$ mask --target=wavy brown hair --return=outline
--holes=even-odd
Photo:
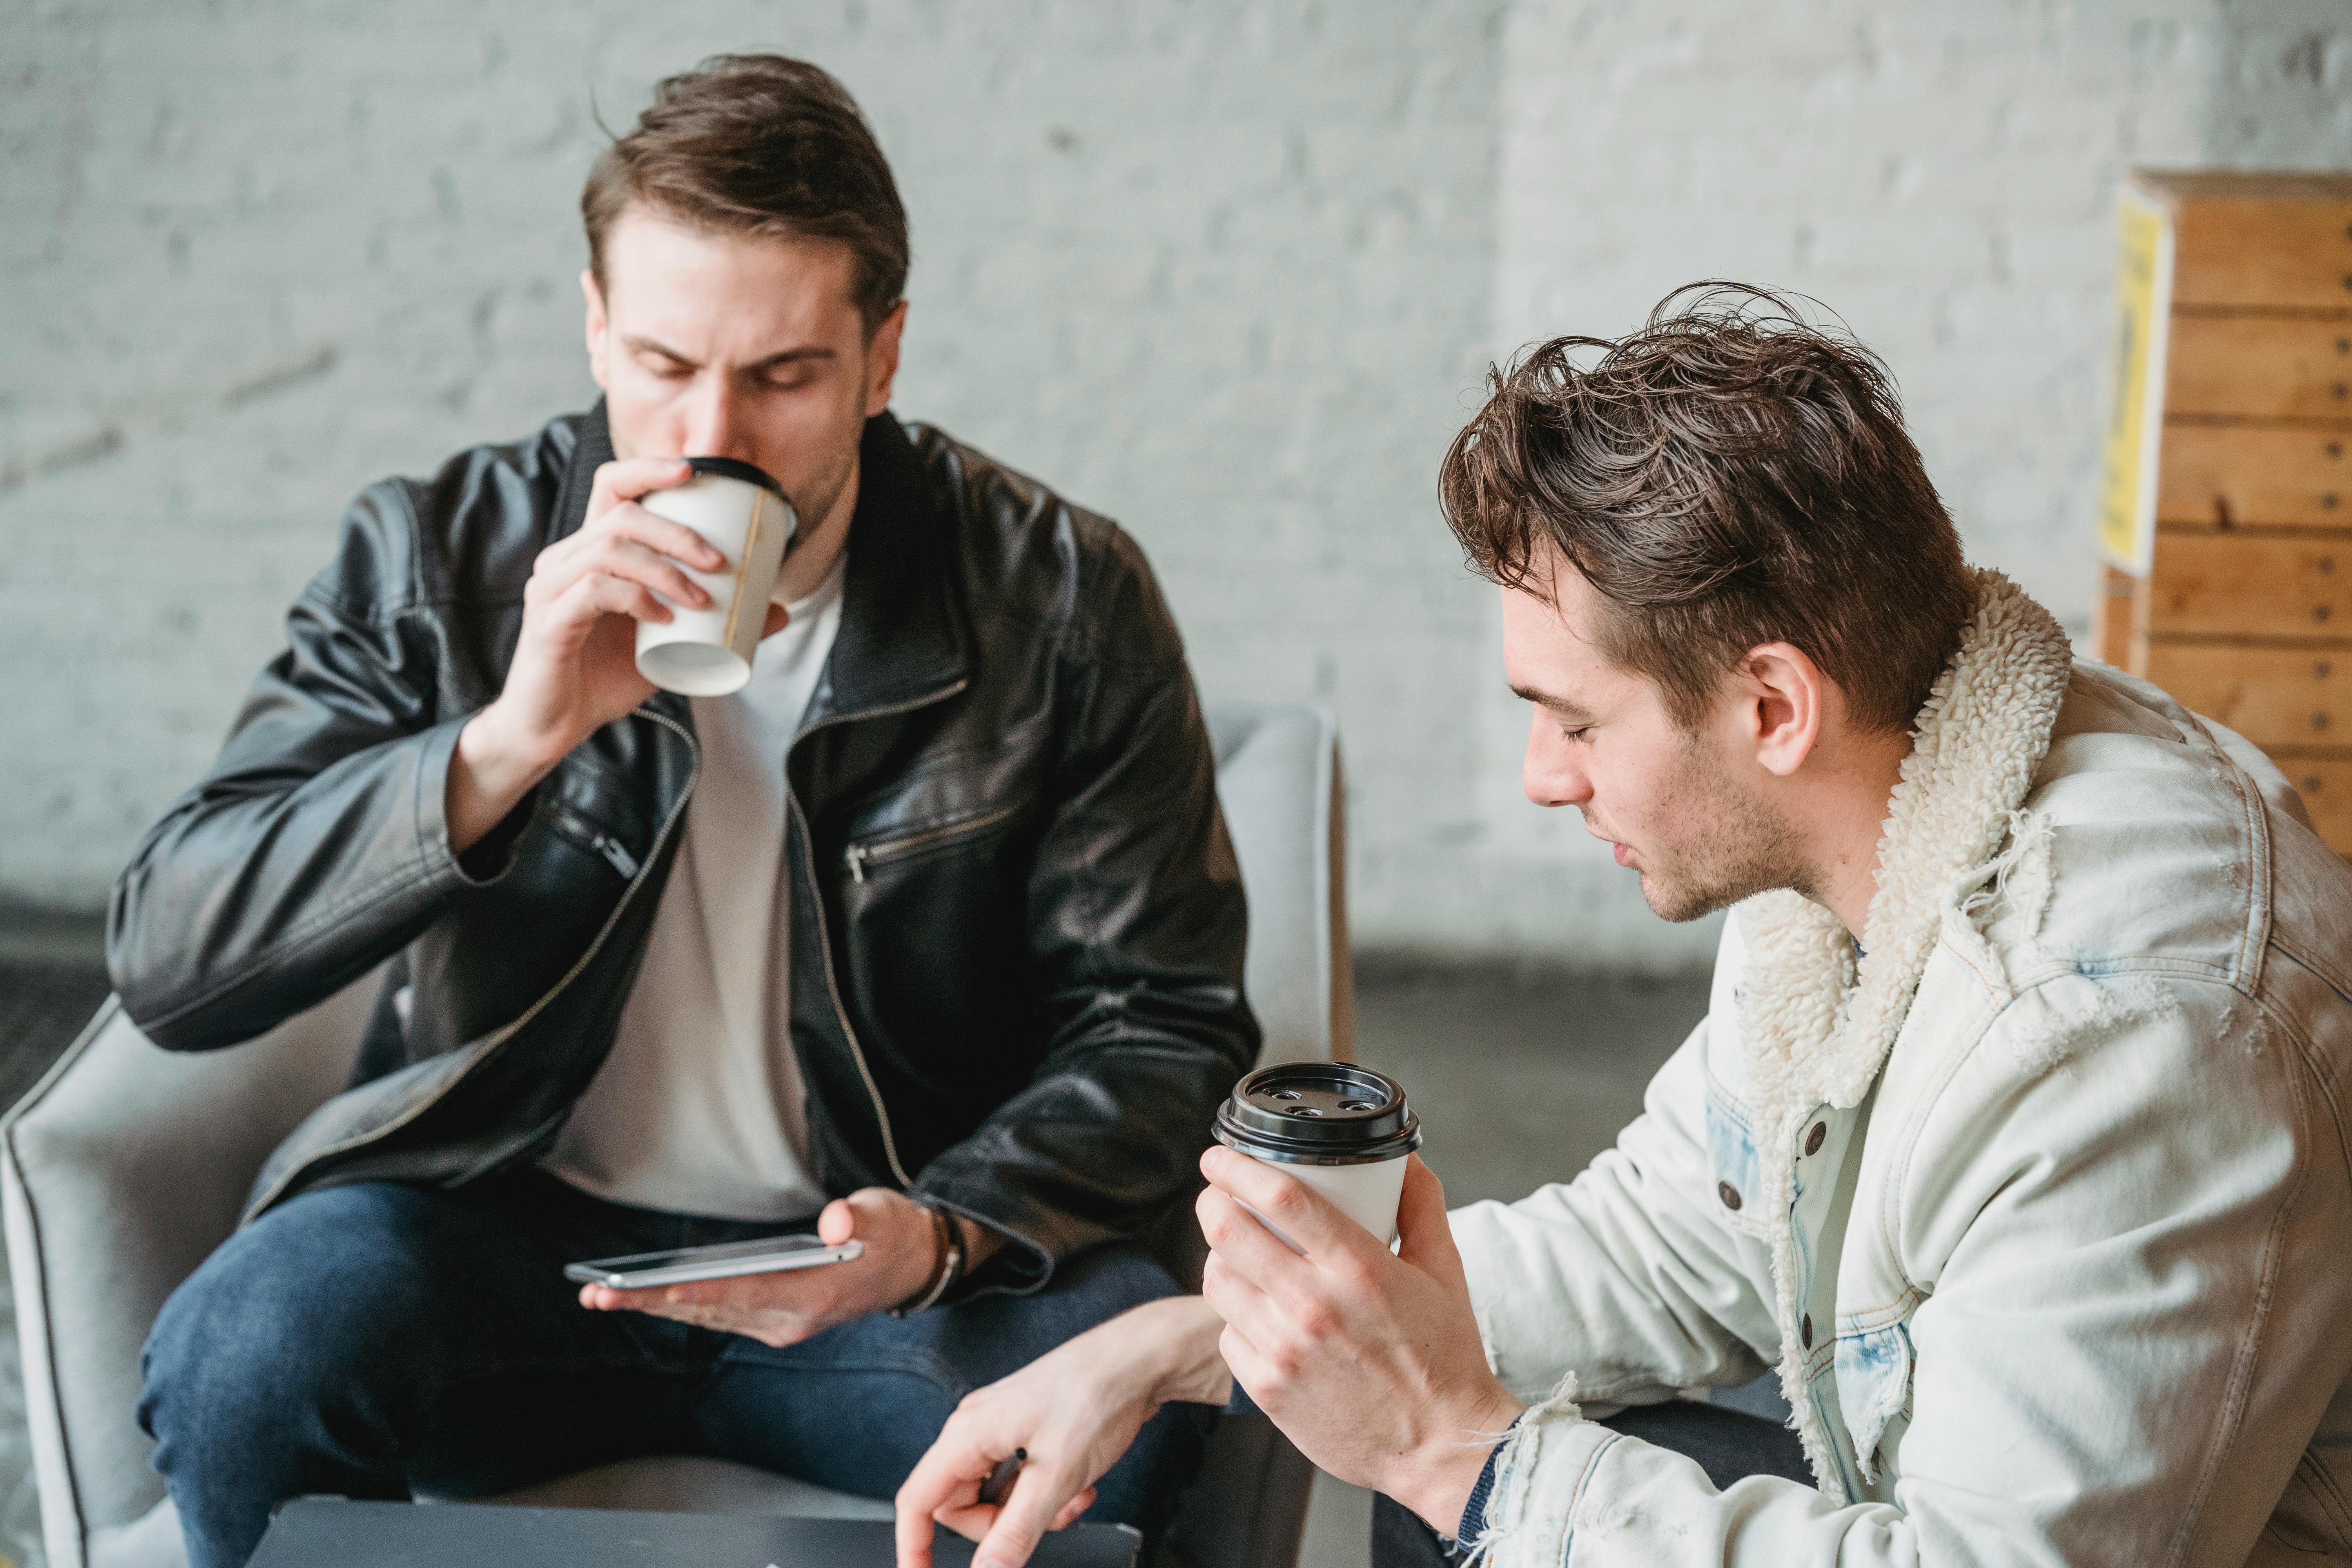
[[[1752,647],[1783,640],[1803,650],[1843,692],[1853,721],[1874,731],[1907,730],[1973,614],[1975,593],[1954,526],[1904,427],[1894,382],[1883,362],[1847,334],[1807,322],[1788,298],[1746,285],[1710,280],[1678,290],[1658,305],[1641,330],[1619,340],[1563,336],[1526,350],[1506,369],[1489,369],[1487,402],[1450,447],[1440,473],[1443,507],[1474,571],[1500,584],[1540,592],[1557,550],[1612,607],[1596,640],[1611,661],[1652,679],[1678,724],[1695,725],[1727,673]]]
[[[857,105],[837,79],[814,64],[773,55],[726,55],[662,80],[635,127],[609,145],[594,165],[581,198],[593,271],[600,289],[609,290],[604,255],[605,234],[630,203],[641,202],[676,221],[714,232],[839,241],[852,250],[858,267],[854,298],[870,333],[902,296],[909,264],[908,225],[890,169]]]

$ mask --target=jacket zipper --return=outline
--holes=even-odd
[[[888,1113],[856,1032],[839,995],[832,966],[829,934],[824,918],[822,888],[816,885],[814,848],[804,813],[799,807],[790,784],[789,763],[791,751],[807,735],[845,721],[886,717],[907,711],[957,695],[969,686],[969,680],[961,679],[942,689],[905,701],[852,714],[833,715],[801,731],[787,746],[785,763],[788,802],[801,843],[817,921],[821,960],[829,1000],[873,1106],[889,1168],[903,1189],[911,1189],[912,1182],[900,1162]]]
[[[430,1110],[469,1076],[478,1060],[509,1040],[569,986],[597,956],[642,884],[642,877],[635,873],[594,939],[572,967],[526,1011],[472,1049],[476,1059],[427,1099],[385,1124],[318,1152],[285,1173],[268,1192],[247,1205],[239,1223],[246,1223],[265,1211],[297,1176],[323,1161],[388,1136]],[[657,859],[663,846],[678,823],[698,784],[703,761],[698,742],[682,725],[649,709],[641,708],[634,711],[674,731],[687,743],[692,762],[686,787],[663,821],[649,851],[648,862]]]
[[[635,879],[640,864],[618,839],[604,833],[585,819],[572,812],[559,808],[554,814],[559,820],[610,864],[625,879]]]
[[[976,818],[963,820],[890,839],[866,844],[851,844],[845,852],[845,862],[854,882],[863,885],[866,866],[909,851],[980,832],[1010,817],[1017,808],[1008,807]]]

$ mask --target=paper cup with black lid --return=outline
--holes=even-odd
[[[781,564],[797,533],[798,517],[777,480],[754,465],[727,458],[698,457],[685,459],[693,474],[686,483],[644,495],[638,503],[655,514],[687,526],[717,548],[726,559],[717,572],[703,572],[678,562],[679,569],[710,595],[708,605],[695,609],[661,599],[674,613],[669,623],[637,622],[635,664],[642,676],[664,689],[689,696],[710,697],[729,695],[747,684]]]
[[[1394,1243],[1406,1157],[1421,1145],[1421,1129],[1400,1085],[1375,1070],[1344,1063],[1300,1062],[1262,1068],[1242,1079],[1217,1114],[1213,1133],[1220,1142],[1284,1171],[1325,1198],[1385,1243]],[[1296,1252],[1306,1250],[1259,1214],[1260,1220]]]

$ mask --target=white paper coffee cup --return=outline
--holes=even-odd
[[[638,622],[635,664],[643,677],[664,689],[689,696],[710,697],[730,694],[747,684],[781,564],[799,528],[797,515],[778,482],[754,465],[725,458],[688,458],[693,475],[685,484],[646,494],[638,501],[647,511],[689,527],[727,558],[718,572],[704,572],[677,562],[681,571],[710,595],[709,605],[692,609],[656,595],[674,614],[669,623]]]
[[[1394,1244],[1406,1159],[1422,1142],[1421,1130],[1400,1085],[1372,1069],[1349,1064],[1301,1062],[1263,1068],[1243,1079],[1218,1113],[1213,1132],[1219,1142],[1282,1170],[1319,1194],[1384,1243]],[[1294,1251],[1307,1250],[1260,1214],[1256,1216]]]

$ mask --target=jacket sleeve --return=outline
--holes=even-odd
[[[1479,1203],[1451,1215],[1490,1364],[1498,1379],[1523,1402],[1540,1401],[1571,1373],[1578,1399],[1612,1404],[1650,1402],[1676,1388],[1743,1383],[1762,1373],[1765,1356],[1777,1355],[1778,1331],[1755,1281],[1769,1278],[1766,1247],[1727,1223],[1704,1139],[1707,1021],[1703,1021],[1647,1087],[1643,1112],[1572,1183],[1549,1185],[1514,1204]]]
[[[1028,881],[1028,943],[1046,1050],[1029,1082],[966,1139],[929,1163],[914,1188],[993,1224],[1027,1245],[1006,1247],[991,1282],[1034,1289],[1059,1259],[1103,1241],[1131,1237],[1198,1186],[1197,1158],[1207,1145],[1215,1108],[1255,1059],[1260,1037],[1242,988],[1246,916],[1238,868],[1218,806],[1212,747],[1176,633],[1139,552],[1115,533],[1108,582],[1087,595],[1093,612],[1061,659],[1065,738],[1050,787],[1052,805]]]
[[[1898,1477],[1883,1497],[1848,1504],[1788,1480],[1752,1477],[1717,1493],[1694,1461],[1552,1408],[1524,1426],[1500,1463],[1485,1544],[1497,1568],[1531,1564],[1853,1568],[1961,1563],[2000,1568],[2056,1568],[2068,1563],[2242,1563],[2342,1372],[2341,1328],[2352,1302],[2345,1269],[2320,1262],[2341,1239],[2306,1211],[2320,1198],[2308,1176],[2315,1128],[2294,1077],[2295,1047],[2221,984],[2127,984],[2074,976],[2016,998],[1968,1052],[1923,1120],[1895,1182],[1854,1218],[1885,1227],[1920,1301],[1896,1337],[1898,1415],[1867,1447]]]
[[[443,717],[436,699],[437,649],[395,610],[408,581],[413,527],[407,499],[396,480],[366,490],[346,514],[337,560],[305,589],[288,615],[288,647],[255,681],[215,764],[144,837],[113,889],[109,916],[109,967],[126,1010],[155,1043],[174,1049],[205,1049],[246,1040],[340,990],[408,943],[469,879],[451,851],[444,814],[446,772],[465,715]]]

